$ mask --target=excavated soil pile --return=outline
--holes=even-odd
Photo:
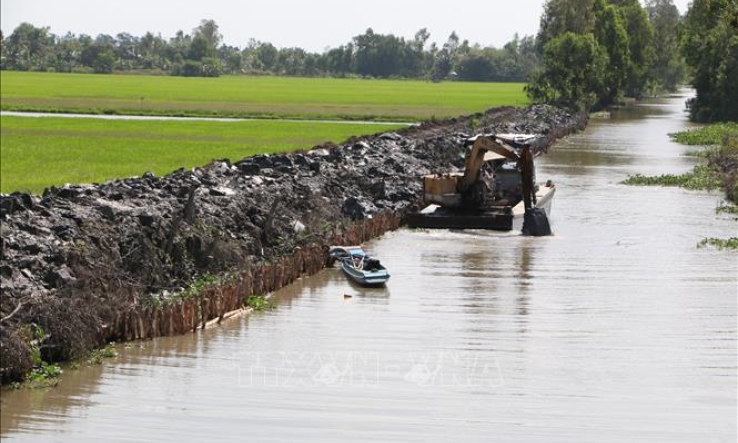
[[[399,226],[404,216],[420,207],[422,187],[420,177],[427,173],[449,171],[464,165],[463,139],[478,132],[513,132],[547,134],[543,149],[556,139],[584,127],[587,118],[542,105],[524,109],[500,108],[469,117],[425,123],[402,131],[350,139],[340,146],[326,144],[301,153],[256,156],[233,162],[219,159],[202,168],[176,171],[162,178],[152,174],[100,184],[47,189],[41,197],[18,193],[0,196],[2,228],[0,322],[1,377],[4,382],[21,378],[31,367],[36,348],[47,362],[75,358],[108,340],[144,338],[190,331],[245,305],[247,297],[278,289],[305,273],[315,273],[327,263],[326,244],[360,242]]]

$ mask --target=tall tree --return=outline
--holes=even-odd
[[[201,61],[205,58],[213,57],[215,55],[216,51],[215,47],[211,46],[206,37],[201,34],[196,34],[192,39],[189,48],[187,52],[187,59],[195,61]]]
[[[603,0],[595,0],[596,20],[594,29],[597,42],[602,46],[607,54],[608,61],[604,79],[604,89],[600,94],[599,107],[613,104],[621,93],[628,80],[628,71],[631,60],[628,35],[625,29],[620,11],[613,4],[608,4]]]
[[[642,7],[639,0],[609,0],[612,4],[616,5],[621,13],[627,34],[630,57],[625,88],[626,95],[638,98],[643,95],[650,79],[651,68],[654,57],[654,31],[646,12]]]
[[[4,34],[1,29],[0,32],[0,69],[6,69],[7,58],[6,49],[7,48],[6,41],[4,35]]]
[[[537,38],[538,51],[542,52],[546,44],[551,40],[567,32],[571,32],[577,34],[584,34],[592,31],[595,23],[595,17],[594,4],[593,0],[547,0],[544,6],[544,11],[541,18],[539,32]]]
[[[534,74],[532,80],[527,87],[527,92],[534,100],[552,103],[579,111],[586,111],[596,104],[600,99],[603,88],[607,66],[607,53],[597,42],[593,34],[576,34],[572,32],[567,32],[549,41],[544,48],[543,59],[545,69]]]
[[[72,33],[67,33],[66,35],[57,39],[54,51],[54,59],[53,63],[55,71],[60,72],[71,72],[74,67],[80,64],[80,58],[81,52],[79,40]]]
[[[738,121],[738,3],[734,0],[693,0],[685,18],[681,39],[684,56],[692,72],[692,84],[698,95],[688,104],[691,117],[697,121]]]
[[[646,11],[654,30],[654,57],[651,75],[660,87],[668,91],[674,91],[684,78],[684,62],[679,49],[678,28],[680,21],[680,14],[672,0],[646,0]]]
[[[214,49],[218,47],[222,40],[222,36],[219,31],[219,27],[214,20],[207,20],[203,19],[199,26],[193,30],[193,35],[199,35],[205,38],[209,46]]]
[[[34,69],[45,70],[47,65],[49,49],[53,43],[53,39],[48,32],[49,28],[35,27],[29,23],[21,23],[7,39],[5,43],[7,47],[6,51],[7,63],[11,69],[24,70]]]

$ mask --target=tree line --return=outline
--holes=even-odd
[[[88,72],[103,73],[136,71],[187,76],[218,76],[222,74],[263,74],[312,77],[316,76],[396,78],[424,78],[438,81],[449,78],[472,81],[524,82],[539,60],[534,37],[515,37],[502,48],[486,47],[461,39],[454,31],[441,46],[429,41],[430,35],[426,29],[419,30],[412,39],[377,33],[370,29],[343,45],[316,54],[300,48],[278,48],[270,43],[251,40],[245,48],[225,44],[216,21],[204,19],[190,34],[180,31],[172,38],[167,39],[149,32],[139,37],[124,32],[113,36],[101,34],[96,37],[68,33],[62,36],[54,35],[46,28],[22,22],[6,39],[0,31],[1,54],[0,65],[1,69],[65,72]]]
[[[696,97],[688,102],[691,119],[698,121],[738,120],[738,3],[734,0],[693,0],[683,18],[671,0],[647,0],[644,9],[638,0],[547,0],[536,41],[541,60],[540,66],[530,75],[527,93],[534,101],[551,103],[579,110],[598,110],[619,102],[624,97],[639,97],[656,90],[674,91],[687,75],[696,90]]]

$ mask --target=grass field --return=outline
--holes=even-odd
[[[524,105],[528,103],[522,84],[449,82],[435,83],[419,81],[233,76],[217,78],[192,78],[160,76],[40,73],[3,71],[0,81],[0,101],[2,110],[10,110],[155,115],[251,117],[412,121],[474,113],[502,105]]]
[[[200,166],[216,158],[228,158],[236,160],[253,154],[305,149],[326,141],[340,142],[353,135],[373,133],[392,129],[398,126],[377,125],[272,121],[226,122],[196,121],[140,121],[45,117],[37,118],[3,116],[0,121],[0,192],[22,190],[38,193],[48,186],[69,183],[103,182],[108,179],[142,174],[147,171],[162,175],[182,167]]]

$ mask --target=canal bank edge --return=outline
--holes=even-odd
[[[328,142],[303,153],[260,155],[233,162],[223,158],[201,168],[176,171],[162,178],[151,174],[99,184],[46,189],[42,196],[17,193],[0,196],[0,219],[2,223],[0,322],[1,376],[3,383],[21,379],[32,366],[32,346],[39,348],[45,361],[70,360],[111,340],[130,340],[191,332],[246,306],[249,295],[262,295],[283,287],[303,275],[318,272],[328,261],[326,245],[360,243],[401,226],[406,215],[420,208],[422,197],[421,175],[464,166],[463,140],[472,133],[493,132],[537,133],[547,135],[541,149],[547,149],[559,138],[586,127],[587,115],[576,115],[547,105],[522,108],[504,107],[469,116],[426,123],[400,131],[350,139],[339,146]],[[220,283],[193,293],[186,289],[204,275],[221,276]],[[39,326],[46,334],[40,341],[33,339],[33,325]]]

